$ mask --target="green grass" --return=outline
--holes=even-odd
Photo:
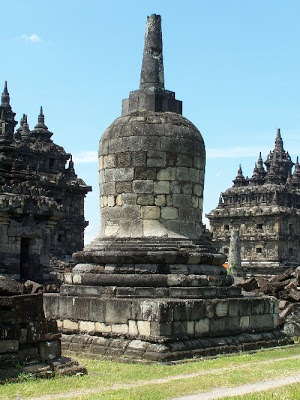
[[[261,351],[251,354],[243,353],[227,357],[223,356],[213,359],[208,359],[172,365],[152,364],[130,364],[106,361],[77,358],[87,368],[89,373],[87,376],[59,377],[52,379],[23,379],[23,382],[7,384],[0,386],[0,399],[16,399],[18,395],[25,399],[31,397],[37,397],[41,395],[72,392],[84,390],[99,390],[99,393],[86,393],[73,398],[87,399],[150,400],[162,400],[186,394],[190,394],[209,390],[219,386],[231,387],[252,382],[299,373],[300,369],[300,358],[285,360],[286,357],[300,356],[300,345]],[[175,377],[179,375],[187,375],[196,373],[199,375],[183,379],[181,378],[167,382],[150,382],[158,379]],[[117,388],[116,385],[138,385],[125,388]],[[241,397],[247,399],[254,397]],[[280,393],[278,388],[275,393]],[[272,399],[277,397],[268,397]],[[264,397],[256,397],[260,399]]]

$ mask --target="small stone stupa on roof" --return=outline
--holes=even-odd
[[[271,298],[243,299],[240,288],[232,286],[233,280],[222,265],[226,256],[217,253],[206,235],[201,220],[202,212],[205,160],[204,141],[198,129],[188,120],[181,115],[181,102],[175,99],[175,93],[165,90],[162,49],[161,16],[152,15],[147,18],[144,52],[139,90],[131,92],[128,99],[123,101],[122,115],[113,122],[102,135],[99,147],[99,176],[101,211],[101,229],[98,237],[81,252],[77,252],[74,256],[78,264],[66,278],[60,296],[46,295],[46,310],[57,319],[63,333],[63,345],[65,349],[116,358],[122,356],[137,360],[167,361],[186,358],[275,344],[282,335],[277,329],[277,314],[275,301]]]

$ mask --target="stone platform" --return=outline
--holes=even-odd
[[[77,264],[71,273],[66,275],[60,294],[45,294],[44,299],[46,312],[57,320],[62,336],[62,349],[95,357],[116,358],[124,358],[136,361],[157,361],[166,362],[222,353],[256,349],[290,343],[286,336],[278,329],[278,302],[275,298],[264,296],[246,297],[241,294],[241,288],[232,285],[233,279],[222,266],[224,255],[213,253],[211,246],[203,240],[201,246],[186,240],[179,241],[167,239],[134,241],[138,244],[134,252],[131,245],[134,239],[120,240],[115,244],[106,240],[98,242],[96,250],[86,250],[75,255],[77,261],[85,260],[87,262]]]

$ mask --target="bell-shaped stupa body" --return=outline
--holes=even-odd
[[[130,93],[129,99],[123,100],[122,116],[116,119],[103,134],[99,146],[99,175],[101,210],[101,227],[100,238],[146,238],[150,237],[181,238],[199,240],[203,233],[202,214],[205,159],[205,148],[203,139],[198,129],[188,120],[181,115],[181,102],[175,99],[175,93],[165,90],[162,50],[161,17],[152,14],[147,20],[140,85],[140,89]]]

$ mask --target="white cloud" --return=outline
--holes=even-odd
[[[266,147],[256,146],[252,146],[254,147],[248,146],[250,147],[243,147],[221,148],[220,149],[214,148],[208,148],[207,151],[207,158],[236,158],[240,159],[241,157],[245,158],[250,157],[258,157],[259,153],[262,152],[262,154],[268,154],[270,149]]]
[[[76,164],[89,163],[94,163],[98,162],[98,155],[96,151],[84,151],[86,152],[81,152],[73,155],[73,160]]]
[[[35,43],[42,42],[42,39],[37,35],[33,33],[30,35],[22,34],[20,38],[25,41],[28,42]]]

